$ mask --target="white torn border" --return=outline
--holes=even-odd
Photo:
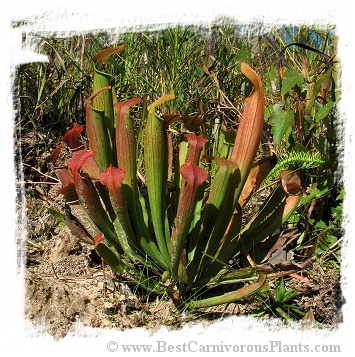
[[[152,344],[164,340],[168,344],[179,345],[191,341],[197,341],[192,346],[212,344],[234,344],[267,345],[271,341],[279,340],[284,344],[340,344],[342,354],[350,352],[353,335],[354,298],[351,281],[354,264],[351,259],[354,255],[353,231],[350,222],[352,218],[354,185],[351,175],[354,157],[352,145],[354,121],[352,110],[354,99],[354,43],[352,10],[346,1],[243,1],[170,1],[131,1],[109,0],[93,3],[72,0],[46,1],[27,1],[12,0],[3,5],[1,24],[2,33],[1,60],[1,139],[1,181],[0,190],[2,199],[1,228],[1,287],[0,294],[1,352],[20,353],[37,356],[70,353],[97,355],[108,353],[107,344],[111,341],[132,344]],[[311,330],[299,331],[290,327],[278,326],[276,322],[246,317],[233,317],[211,324],[188,325],[179,330],[168,332],[165,327],[153,334],[143,329],[136,329],[124,331],[85,328],[78,325],[75,333],[70,333],[59,342],[26,324],[23,318],[23,270],[17,266],[18,249],[14,235],[16,228],[16,219],[14,205],[16,201],[13,147],[13,131],[14,115],[12,104],[14,67],[26,62],[46,60],[41,56],[32,52],[30,48],[22,48],[21,41],[22,30],[35,32],[42,31],[65,36],[75,33],[96,30],[133,30],[139,28],[161,28],[175,23],[208,25],[223,16],[232,18],[243,24],[260,23],[264,25],[301,24],[317,25],[337,24],[336,34],[339,38],[338,53],[341,64],[341,86],[342,98],[339,105],[339,115],[342,125],[344,168],[343,176],[347,195],[344,204],[346,227],[343,261],[342,289],[345,301],[343,309],[344,322],[334,331]],[[11,20],[27,22],[21,29],[10,29]]]

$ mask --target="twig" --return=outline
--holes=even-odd
[[[327,252],[326,251],[322,257],[322,259],[324,259],[330,255],[332,255],[339,261],[338,257],[336,256],[334,252],[338,249],[337,245],[340,244],[343,239],[343,237],[339,239],[332,245],[333,246],[328,247]],[[325,241],[322,238],[323,242]]]
[[[51,179],[55,181],[59,182],[59,180],[49,175],[42,173],[41,171],[30,165],[25,163],[23,163],[23,165],[29,167],[34,170],[41,174],[42,175]]]
[[[144,185],[146,185],[146,181],[143,175],[138,171],[137,170],[137,175],[140,180],[141,180]]]
[[[251,268],[256,268],[256,264],[251,257],[245,246],[243,242],[243,240],[241,240],[241,245],[243,252],[246,257],[246,258],[251,266],[253,267]]]
[[[28,180],[30,181],[17,181],[17,184],[40,184],[55,185],[59,185],[62,183],[58,182],[42,182],[40,181],[36,182],[32,181]]]
[[[59,280],[58,275],[56,273],[55,268],[53,262],[51,262],[51,265],[53,273],[56,279]]]
[[[311,217],[311,215],[315,206],[317,200],[313,199],[309,208],[306,218],[305,228],[304,232],[303,241],[304,241],[310,229],[310,225],[309,221]]]

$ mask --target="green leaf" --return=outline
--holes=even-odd
[[[268,284],[266,279],[266,275],[260,274],[258,281],[231,292],[228,292],[224,294],[219,296],[215,296],[208,298],[200,300],[193,300],[187,304],[192,309],[209,307],[223,304],[230,303],[240,300],[258,293],[264,291],[268,288]]]
[[[291,89],[297,85],[301,87],[304,81],[304,77],[302,73],[301,73],[296,70],[289,70],[285,72],[285,77],[282,84],[281,94],[284,95],[284,94],[289,92]]]
[[[222,123],[221,127],[218,140],[218,149],[217,147],[218,156],[223,157],[229,159],[232,150],[234,145],[236,134],[236,130],[233,128],[226,129],[225,125],[223,124]]]
[[[108,61],[110,57],[114,54],[120,53],[124,48],[123,44],[118,46],[106,48],[98,52],[93,56],[94,64],[93,87],[94,92],[103,87],[110,86],[111,90],[109,91],[105,91],[101,93],[93,99],[92,106],[97,110],[103,111],[104,125],[108,133],[108,138],[110,142],[111,147],[113,148],[114,128],[114,110],[113,106],[117,101],[117,99],[114,87],[115,78],[111,75],[100,70],[102,64]]]
[[[178,153],[176,162],[175,167],[175,172],[178,173],[180,168],[185,162],[186,157],[188,149],[188,142],[186,137],[182,136],[182,138],[178,146]],[[181,187],[182,177],[180,174],[175,174],[174,182],[176,186],[176,187],[180,188]]]
[[[102,88],[106,87],[110,87],[110,90],[106,90],[102,92],[98,95],[93,98],[92,105],[93,109],[98,111],[102,111],[103,124],[107,132],[107,136],[110,141],[111,148],[113,147],[114,127],[114,109],[113,105],[116,104],[114,100],[116,96],[114,86],[114,78],[110,75],[103,72],[99,71],[95,69],[94,73],[93,86],[93,91],[96,92]]]
[[[319,199],[325,195],[331,190],[331,186],[326,182],[322,185],[323,184],[313,184],[308,190],[308,194],[303,196],[301,201],[301,205],[304,205],[310,202],[314,199]]]
[[[274,93],[277,90],[278,84],[279,83],[278,78],[278,71],[276,67],[272,67],[268,72],[266,75],[267,84],[271,89]]]
[[[48,209],[49,213],[53,215],[55,219],[59,221],[60,222],[64,222],[64,215],[56,210],[53,206],[50,206]]]
[[[315,102],[319,92],[321,91],[322,87],[322,85],[328,82],[332,73],[333,69],[332,66],[330,66],[326,73],[320,76],[315,85],[306,109],[306,112],[310,113],[311,110]]]
[[[144,289],[149,292],[153,292],[158,294],[162,294],[165,292],[165,288],[156,281],[150,280],[142,275],[137,271],[129,266],[114,250],[114,248],[109,246],[109,244],[106,240],[102,233],[98,233],[94,239],[95,249],[100,256],[113,270],[125,275],[129,279],[127,280],[134,282],[138,286]]]
[[[329,114],[335,103],[331,101],[329,102],[319,109],[315,115],[315,118],[314,118],[317,122],[323,119]]]
[[[345,195],[345,191],[346,190],[342,189],[339,194],[336,198],[336,200],[343,200]]]
[[[321,221],[317,221],[315,225],[315,228],[320,230],[323,229],[327,228],[327,226],[325,222]]]
[[[190,271],[195,272],[200,268],[207,265],[212,260],[208,257],[214,255],[223,236],[234,211],[233,193],[240,180],[239,168],[235,162],[219,157],[214,157],[219,167],[216,176],[212,183],[210,193],[207,201],[202,211],[202,229],[197,240],[196,248],[194,258],[190,265]],[[196,276],[193,272],[191,275]]]
[[[93,158],[98,165],[101,171],[106,169],[112,162],[113,154],[110,143],[104,123],[103,111],[98,111],[91,107],[90,103],[88,103],[86,118],[87,127],[86,125],[88,141],[89,139],[89,147],[94,150],[94,154]]]
[[[237,61],[241,61],[250,62],[251,60],[251,54],[249,48],[242,46],[238,52],[236,54],[236,59]]]
[[[113,270],[118,272],[122,274],[124,274],[127,268],[126,264],[122,261],[121,257],[116,254],[112,249],[112,248],[107,245],[105,241],[104,236],[102,233],[98,233],[94,239],[94,243],[95,249],[98,253],[104,260]]]
[[[148,194],[151,210],[152,223],[160,251],[165,261],[169,261],[170,257],[165,231],[166,207],[166,194],[168,170],[168,158],[167,128],[166,121],[155,114],[155,107],[168,101],[174,99],[174,94],[167,94],[148,106],[148,115],[145,133],[144,144],[144,154]]]
[[[271,195],[260,208],[259,212],[252,219],[242,230],[241,238],[244,243],[245,248],[250,249],[254,245],[258,244],[269,235],[271,234],[283,224],[288,221],[291,216],[299,206],[302,196],[300,195],[291,194],[287,195],[284,187],[285,183],[293,183],[299,185],[300,179],[296,172],[289,170],[285,170],[280,173],[282,183]],[[286,196],[285,200],[281,202],[284,196]],[[264,221],[262,217],[266,217]]]
[[[277,108],[274,112],[269,120],[269,122],[272,126],[271,133],[273,134],[273,138],[276,145],[280,144],[283,138],[288,132],[291,128],[293,123],[294,118],[294,114],[292,110],[287,111],[280,108]]]
[[[147,225],[144,219],[144,214],[147,214],[140,201],[140,194],[138,190],[137,174],[137,165],[136,161],[137,155],[135,134],[133,120],[130,116],[129,110],[133,106],[137,104],[142,100],[138,96],[115,104],[117,120],[116,121],[116,143],[117,159],[119,167],[125,171],[125,177],[123,181],[122,190],[127,207],[128,212],[134,228],[136,236],[143,250],[158,264],[165,269],[169,266],[163,259],[152,238]]]
[[[272,115],[274,112],[273,105],[272,104],[268,105],[265,109],[264,114],[264,119],[269,119]]]

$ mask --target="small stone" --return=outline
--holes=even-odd
[[[135,326],[139,326],[141,325],[141,321],[140,317],[136,314],[133,314],[131,320],[132,318],[132,322]]]

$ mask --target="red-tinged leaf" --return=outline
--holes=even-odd
[[[286,182],[286,189],[288,194],[292,195],[296,195],[303,194],[305,191],[305,189],[300,185],[294,182]]]
[[[120,211],[124,210],[125,206],[121,189],[122,183],[125,177],[125,172],[119,168],[114,168],[111,164],[107,169],[102,172],[100,176],[100,182],[107,187],[110,197],[112,205],[116,213]]]
[[[98,233],[94,238],[94,243],[95,249],[102,241],[103,237],[103,233]]]
[[[185,127],[188,131],[193,132],[198,131],[203,125],[204,121],[203,120],[200,116],[196,115],[192,115],[184,114],[183,116],[182,114],[181,120],[184,124]]]
[[[255,164],[251,170],[238,201],[240,207],[244,207],[244,206],[249,200],[251,196],[260,186],[260,185],[267,176],[273,167],[272,161],[272,157],[268,157]]]
[[[82,167],[82,170],[87,173],[90,177],[91,179],[95,180],[99,180],[100,174],[101,172],[99,167],[93,157],[89,157],[84,163]]]
[[[64,141],[57,146],[47,158],[47,161],[52,163],[53,164],[54,164],[56,160],[59,156],[61,152],[63,145],[64,147]]]
[[[93,56],[93,59],[95,63],[95,66],[98,68],[104,63],[108,61],[108,60],[113,54],[117,54],[123,51],[124,47],[124,44],[121,44],[121,45],[113,47],[109,47],[99,51]]]
[[[92,221],[94,222],[97,227],[105,236],[109,240],[111,244],[118,245],[119,247],[119,242],[115,233],[114,232],[114,228],[112,223],[102,204],[100,197],[93,183],[89,177],[87,173],[81,173],[77,172],[74,176],[75,186],[78,196],[83,207]],[[79,163],[77,167],[80,167],[80,163]]]
[[[81,170],[89,175],[90,178],[94,180],[99,180],[101,171],[99,167],[93,157],[94,153],[94,150],[81,150],[77,152],[73,156],[68,163],[68,167],[74,176],[75,172],[79,173]]]
[[[203,124],[203,120],[200,116],[196,115],[192,115],[186,114],[182,115],[179,113],[168,113],[170,114],[166,114],[162,115],[162,117],[166,122],[168,127],[174,123],[179,120],[183,123],[186,130],[190,132],[193,132],[198,131]]]
[[[124,120],[128,113],[130,108],[136,105],[142,101],[142,98],[140,97],[134,97],[123,101],[119,102],[114,105],[116,107],[118,116],[117,120],[125,122],[124,121]]]
[[[91,156],[87,158],[87,159],[83,164],[81,168],[81,169],[89,175],[91,179],[95,180],[99,180],[101,171],[93,156]],[[78,149],[75,153],[75,155],[73,156],[79,155],[83,155],[83,152],[88,151],[83,149]]]
[[[136,174],[137,170],[136,159],[136,142],[133,121],[129,116],[129,111],[132,106],[137,105],[141,101],[141,97],[136,97],[123,101],[122,101],[115,104],[116,112],[116,146],[118,167],[124,170],[126,174],[126,183],[131,187],[136,184]]]
[[[57,176],[61,182],[63,186],[65,186],[70,183],[74,183],[74,179],[72,174],[68,169],[64,168],[60,168],[55,171]]]
[[[129,114],[129,110],[132,106],[136,105],[141,101],[141,97],[136,97],[115,104],[116,112],[116,147],[118,167],[124,171],[125,176],[121,190],[124,197],[127,208],[126,210],[132,222],[131,224],[135,227],[135,234],[142,250],[150,256],[160,266],[167,270],[168,265],[165,263],[161,254],[157,248],[149,230],[144,220],[142,206],[139,197],[137,178],[136,145],[135,130],[133,121]],[[127,221],[126,231],[131,235]],[[126,218],[120,218],[124,222]]]
[[[301,185],[301,180],[296,171],[288,170],[282,170],[280,174],[281,184],[286,193],[292,195],[296,195],[303,194],[305,191],[303,187]]]
[[[84,227],[82,227],[80,223],[75,219],[71,217],[66,214],[65,217],[65,223],[70,230],[75,236],[84,241],[88,243],[93,244],[93,240],[91,236]]]
[[[70,170],[73,176],[75,182],[75,178],[79,176],[80,178],[80,171],[87,160],[94,155],[94,151],[92,150],[83,150],[78,152],[72,157],[68,163],[68,167]]]
[[[200,161],[200,158],[203,147],[208,140],[208,139],[202,136],[198,136],[194,134],[184,134],[184,136],[188,141],[188,148],[185,161],[186,163],[190,162],[195,165],[198,166]]]
[[[282,224],[284,224],[290,217],[296,209],[297,209],[302,198],[302,195],[298,194],[291,194],[286,198],[285,202],[285,206],[284,210],[282,214]]]
[[[172,125],[172,124],[181,119],[181,114],[179,113],[169,113],[171,114],[166,114],[162,115],[162,118],[166,121],[167,125],[168,126]]]
[[[195,165],[191,162],[188,162],[180,167],[180,172],[186,182],[186,184],[191,186],[195,189],[201,185],[202,183],[206,181],[208,176],[205,170]]]
[[[238,129],[234,145],[230,159],[236,162],[240,170],[241,182],[236,193],[236,199],[237,199],[248,176],[256,155],[257,151],[259,147],[263,131],[264,123],[264,93],[261,80],[257,73],[248,65],[242,61],[241,67],[241,71],[252,83],[254,87],[254,90],[250,96],[245,99],[243,112]]]
[[[78,200],[79,199],[75,189],[74,180],[73,176],[69,170],[64,168],[62,168],[56,170],[56,174],[59,179],[61,182],[63,187],[58,190],[58,193],[64,195],[67,202],[73,202]]]
[[[172,269],[173,275],[177,275],[179,265],[182,256],[183,248],[186,242],[187,236],[193,216],[195,210],[195,206],[198,199],[199,198],[198,191],[200,187],[207,179],[208,175],[206,171],[190,162],[189,162],[181,166],[180,170],[183,180],[179,198],[178,209],[174,229],[171,240],[171,253]]]
[[[70,149],[74,150],[84,145],[79,140],[80,135],[84,129],[82,125],[75,123],[73,128],[67,131],[65,134],[63,138],[63,142],[67,144]]]
[[[80,151],[69,161],[68,166],[73,175],[76,192],[83,207],[100,231],[104,233],[108,240],[110,240],[111,244],[119,244],[116,235],[115,235],[113,226],[105,210],[102,205],[99,195],[95,187],[88,174],[81,172],[82,167],[90,157],[94,154],[93,150],[88,150],[84,151]]]
[[[125,177],[125,171],[120,168],[114,168],[111,164],[107,169],[102,172],[100,176],[100,182],[104,185],[110,190],[119,190]]]
[[[243,112],[230,156],[230,160],[216,160],[220,167],[212,184],[208,200],[203,211],[203,228],[198,238],[197,246],[195,252],[194,260],[200,261],[200,268],[195,264],[190,264],[191,276],[195,275],[199,269],[203,269],[211,264],[211,256],[215,255],[220,244],[227,230],[234,211],[238,204],[239,198],[249,174],[259,147],[263,131],[264,121],[264,94],[261,80],[256,72],[249,66],[242,61],[241,67],[241,71],[252,83],[254,87],[254,91],[245,99]],[[204,257],[199,253],[202,249],[205,253]],[[232,162],[236,167],[231,166]]]
[[[113,222],[118,239],[122,248],[131,261],[143,262],[143,260],[148,267],[149,264],[144,255],[144,257],[138,253],[138,249],[139,245],[137,241],[135,232],[133,229],[130,217],[127,208],[127,203],[124,197],[122,189],[123,182],[125,178],[125,172],[119,168],[115,168],[110,165],[107,169],[102,172],[100,176],[100,182],[105,185],[109,193],[111,203],[115,213],[115,217]]]
[[[76,192],[75,186],[74,183],[68,183],[68,184],[62,187],[58,190],[58,193],[64,195],[65,197],[66,202],[69,202],[67,203],[78,201],[79,198]]]

